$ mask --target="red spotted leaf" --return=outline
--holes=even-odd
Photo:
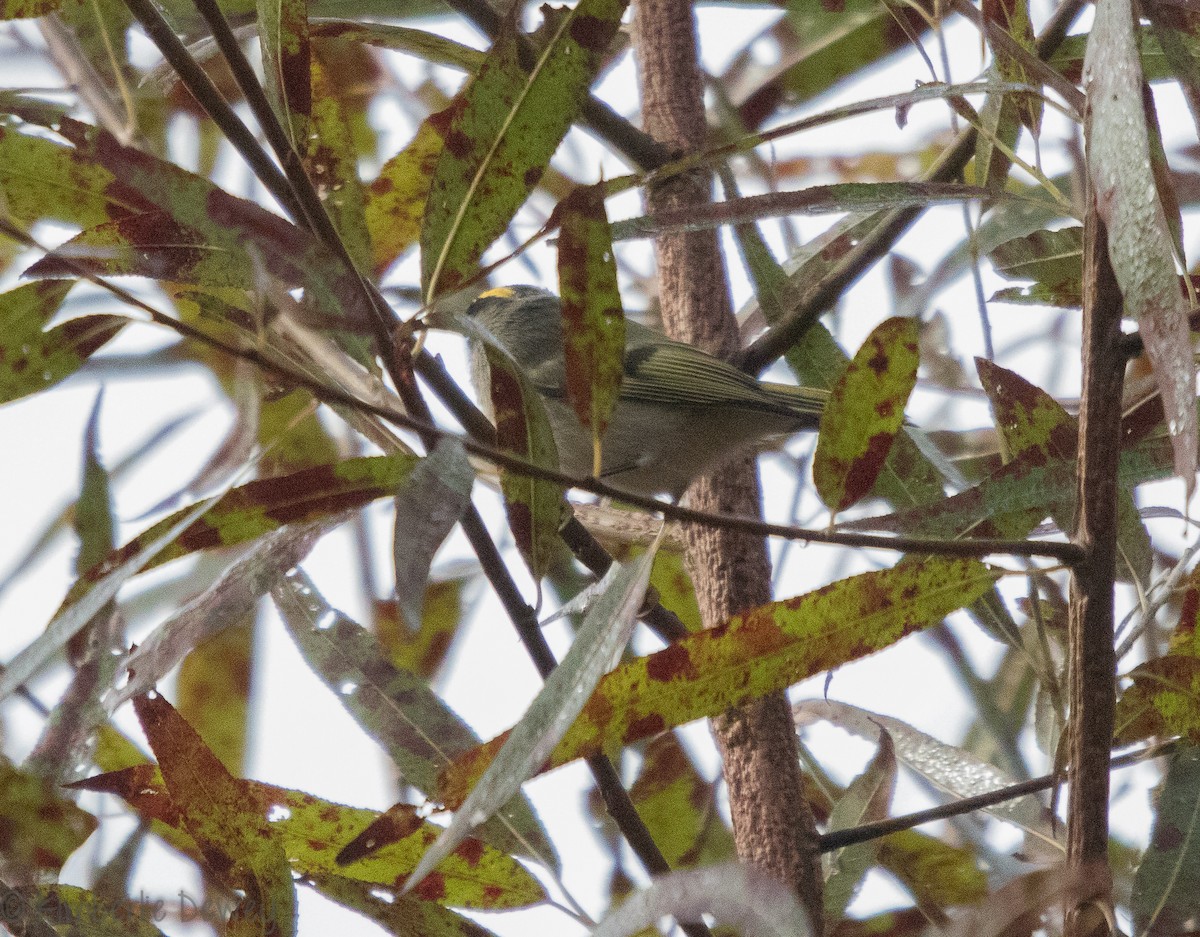
[[[543,765],[542,770],[644,738],[696,719],[714,715],[814,675],[881,650],[911,633],[928,627],[987,592],[1000,575],[977,561],[935,558],[922,561],[904,560],[894,568],[847,578],[801,596],[764,605],[716,627],[687,637],[654,654],[629,661],[604,677],[577,719]],[[460,804],[474,780],[480,776],[507,738],[503,734],[460,758],[442,775],[439,798],[451,807]]]
[[[187,722],[162,696],[150,694],[134,699],[135,712],[157,758],[167,792],[185,828],[196,843],[208,869],[228,887],[244,892],[244,898],[231,914],[229,923],[242,927],[254,920],[263,933],[294,934],[296,925],[294,884],[284,849],[268,818],[269,804],[249,783],[233,777]]]
[[[592,430],[597,456],[593,474],[600,475],[599,446],[620,393],[625,345],[625,328],[602,186],[579,187],[557,206],[562,229],[558,246],[558,269],[562,307],[567,396],[582,425]]]
[[[510,18],[476,76],[454,102],[442,121],[445,146],[434,173],[421,236],[423,293],[428,300],[458,287],[473,274],[484,251],[500,236],[541,177],[557,147],[576,116],[605,53],[615,37],[628,0],[582,0],[564,15],[552,18],[538,37],[540,52],[530,68],[523,65],[519,57],[515,20]]]
[[[894,317],[878,325],[861,347],[834,388],[824,413],[813,464],[814,482],[822,498],[832,511],[838,512],[853,504],[870,491],[884,466],[896,435],[903,425],[905,406],[915,384],[919,360],[918,341],[919,324],[915,319]]]
[[[92,354],[119,332],[129,322],[125,317],[109,315],[89,315],[73,319],[44,331],[45,324],[55,315],[73,284],[68,281],[50,281],[25,285],[0,295],[0,403],[11,401],[48,388],[78,370]]]

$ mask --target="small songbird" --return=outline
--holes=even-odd
[[[602,478],[636,493],[680,495],[693,478],[731,458],[802,430],[816,430],[828,393],[823,390],[760,381],[716,357],[627,320],[623,376],[618,400],[602,442]],[[547,291],[530,285],[488,289],[470,304],[467,313],[508,352],[543,398],[559,454],[563,472],[582,477],[593,475],[593,438],[567,401],[560,298]],[[490,410],[490,374],[482,344],[472,341],[472,380],[485,409]]]

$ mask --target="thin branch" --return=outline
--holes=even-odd
[[[1119,497],[1118,472],[1122,410],[1121,403],[1125,361],[1119,340],[1123,301],[1109,257],[1107,232],[1100,218],[1095,193],[1089,188],[1084,230],[1082,388],[1078,435],[1078,513],[1075,540],[1086,552],[1083,561],[1074,568],[1071,583],[1069,630],[1069,743],[1068,862],[1075,869],[1107,863],[1109,834],[1109,777],[1106,769],[1114,730],[1115,703],[1114,596],[1118,527],[1115,506]],[[1084,937],[1097,931],[1095,915],[1081,906],[1067,916],[1067,935]]]
[[[742,353],[740,366],[749,373],[757,373],[792,347],[821,314],[833,307],[847,288],[890,250],[896,241],[925,209],[919,208],[891,211],[873,231],[860,241],[838,264],[800,297],[795,297],[795,304],[787,315]],[[942,156],[926,176],[928,181],[947,182],[957,179],[974,154],[976,131],[968,128]],[[1063,0],[1037,42],[1037,56],[1046,60],[1061,44],[1071,23],[1088,0]]]
[[[821,852],[827,852],[879,838],[928,823],[966,814],[1025,796],[1048,790],[1063,782],[1062,775],[1050,774],[1004,787],[982,794],[960,799],[950,803],[877,822],[827,833],[820,838]],[[1132,766],[1150,759],[1171,754],[1181,744],[1176,740],[1153,745],[1138,751],[1112,757],[1107,766],[1109,770]]]

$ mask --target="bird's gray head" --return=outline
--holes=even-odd
[[[467,314],[483,327],[527,370],[533,370],[550,358],[562,355],[562,333],[560,300],[552,292],[533,286],[519,285],[494,288],[483,293],[468,307]]]

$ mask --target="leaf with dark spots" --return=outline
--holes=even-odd
[[[814,482],[823,500],[835,512],[845,509],[870,491],[882,470],[896,435],[903,425],[904,409],[915,383],[919,358],[918,345],[919,323],[914,319],[896,317],[886,320],[873,330],[835,386],[822,418],[813,467]]]
[[[417,806],[399,803],[383,815],[368,809],[336,804],[305,792],[252,781],[241,781],[247,801],[266,805],[272,835],[278,840],[295,874],[312,881],[323,893],[327,882],[334,901],[345,889],[399,887],[441,828],[420,817]],[[472,839],[462,855],[452,855],[441,867],[440,901],[453,906],[485,910],[503,910],[530,906],[546,899],[543,887],[517,860],[492,847]],[[119,795],[142,817],[156,821],[156,831],[171,833],[161,822],[183,830],[183,818],[166,787],[157,765],[145,764],[77,782],[74,787]],[[381,829],[388,830],[386,843],[379,843],[370,855],[354,859],[353,864],[343,867],[336,861],[343,848],[384,816],[391,818]],[[182,833],[184,851],[195,855],[195,845]]]
[[[108,315],[91,315],[73,319],[44,331],[44,326],[57,313],[73,283],[58,280],[23,285],[0,295],[0,405],[49,388],[77,371],[91,355],[117,334],[130,321],[123,317]]]
[[[539,41],[540,53],[529,71],[522,66],[518,52],[515,19],[511,16],[477,74],[455,101],[462,102],[452,114],[444,150],[433,175],[422,234],[422,289],[427,302],[473,275],[484,252],[503,232],[540,177],[577,114],[602,60],[618,28],[628,0],[584,0],[551,22]],[[575,35],[578,23],[583,23],[584,45]]]
[[[894,568],[850,577],[792,599],[770,603],[733,618],[720,627],[687,636],[662,651],[624,663],[603,678],[575,722],[549,756],[546,769],[624,745],[664,729],[723,712],[814,675],[885,648],[909,634],[941,621],[946,615],[975,601],[989,590],[1001,575],[978,561],[934,558],[921,561],[905,559]],[[439,798],[451,808],[460,804],[466,793],[492,760],[499,740],[493,740],[459,757],[441,778]]]
[[[618,400],[624,368],[625,326],[602,186],[576,188],[555,210],[561,225],[558,252],[559,283],[562,308],[567,397],[582,425],[591,429],[596,457],[593,474],[600,475],[599,455],[605,429]]]
[[[558,454],[549,420],[540,396],[528,382],[508,353],[478,329],[472,335],[483,341],[489,369],[492,405],[496,426],[497,445],[530,463],[555,470],[559,468]],[[563,489],[558,485],[510,470],[501,470],[501,483],[509,525],[517,545],[535,579],[542,579],[559,544],[558,534],[563,508]]]
[[[981,383],[991,402],[996,424],[1002,438],[1006,460],[1021,456],[1031,465],[1074,464],[1078,444],[1078,423],[1056,400],[1015,373],[984,359],[976,359]],[[1149,535],[1140,517],[1129,485],[1124,485],[1117,502],[1120,555],[1117,574],[1125,581],[1136,580],[1147,586],[1152,566],[1152,552]],[[1043,507],[1004,521],[996,520],[1010,536],[1024,536],[1048,511]],[[1050,505],[1048,512],[1063,531],[1070,531],[1074,522],[1075,497]]]
[[[408,145],[384,164],[377,178],[366,188],[364,210],[365,223],[371,240],[373,269],[380,274],[417,242],[423,217],[434,168],[444,146],[443,137],[438,128],[443,113],[432,115],[423,122]]]
[[[1135,875],[1130,905],[1135,933],[1164,937],[1187,932],[1200,910],[1200,891],[1195,887],[1200,867],[1200,839],[1194,834],[1200,823],[1200,748],[1192,745],[1183,747],[1170,757],[1165,777],[1157,793],[1156,802],[1157,810],[1148,848]]]
[[[307,663],[362,729],[379,745],[399,769],[406,783],[431,796],[436,792],[438,773],[455,757],[479,744],[477,736],[431,689],[427,681],[394,665],[370,632],[328,604],[305,573],[295,569],[278,581],[271,592],[286,627]],[[503,851],[531,858],[552,869],[557,863],[554,851],[529,802],[518,796],[482,828],[479,834]]]
[[[243,891],[245,898],[233,914],[248,913],[257,916],[264,933],[293,934],[295,930],[295,893],[290,868],[282,846],[267,817],[268,805],[248,783],[233,777],[189,725],[160,695],[148,695],[135,698],[134,710],[159,763],[165,787],[189,835],[196,841],[208,867],[230,888]]]
[[[373,500],[391,495],[416,464],[416,457],[400,454],[389,456],[361,457],[305,469],[288,475],[254,481],[233,489],[202,518],[194,522],[152,561],[150,568],[199,550],[246,543],[277,529],[285,524],[316,520],[369,504]],[[162,520],[116,551],[86,576],[86,582],[77,585],[68,596],[68,604],[90,583],[100,578],[180,521],[191,510],[185,508]]]
[[[209,263],[194,263],[190,252],[181,260],[166,251],[154,261],[163,265],[163,278],[172,278],[175,264],[186,277],[213,277],[218,285],[231,282],[248,289],[257,287],[255,261],[290,287],[304,287],[311,304],[346,326],[363,326],[371,320],[356,277],[309,233],[249,200],[236,198],[206,179],[154,155],[120,143],[108,132],[66,119],[55,129],[75,147],[57,160],[69,159],[69,166],[110,174],[113,181],[108,187],[108,203],[120,205],[67,244],[82,249],[84,262],[102,262],[103,258],[88,256],[106,247],[116,252],[118,262],[135,267],[137,259],[126,254],[133,246],[150,251],[182,245],[219,259],[228,269]],[[131,221],[128,237],[112,224],[128,215],[147,215],[148,230]],[[183,241],[155,242],[155,225],[177,233]],[[124,271],[157,277],[156,272],[133,269]],[[50,256],[65,257],[62,248]]]

